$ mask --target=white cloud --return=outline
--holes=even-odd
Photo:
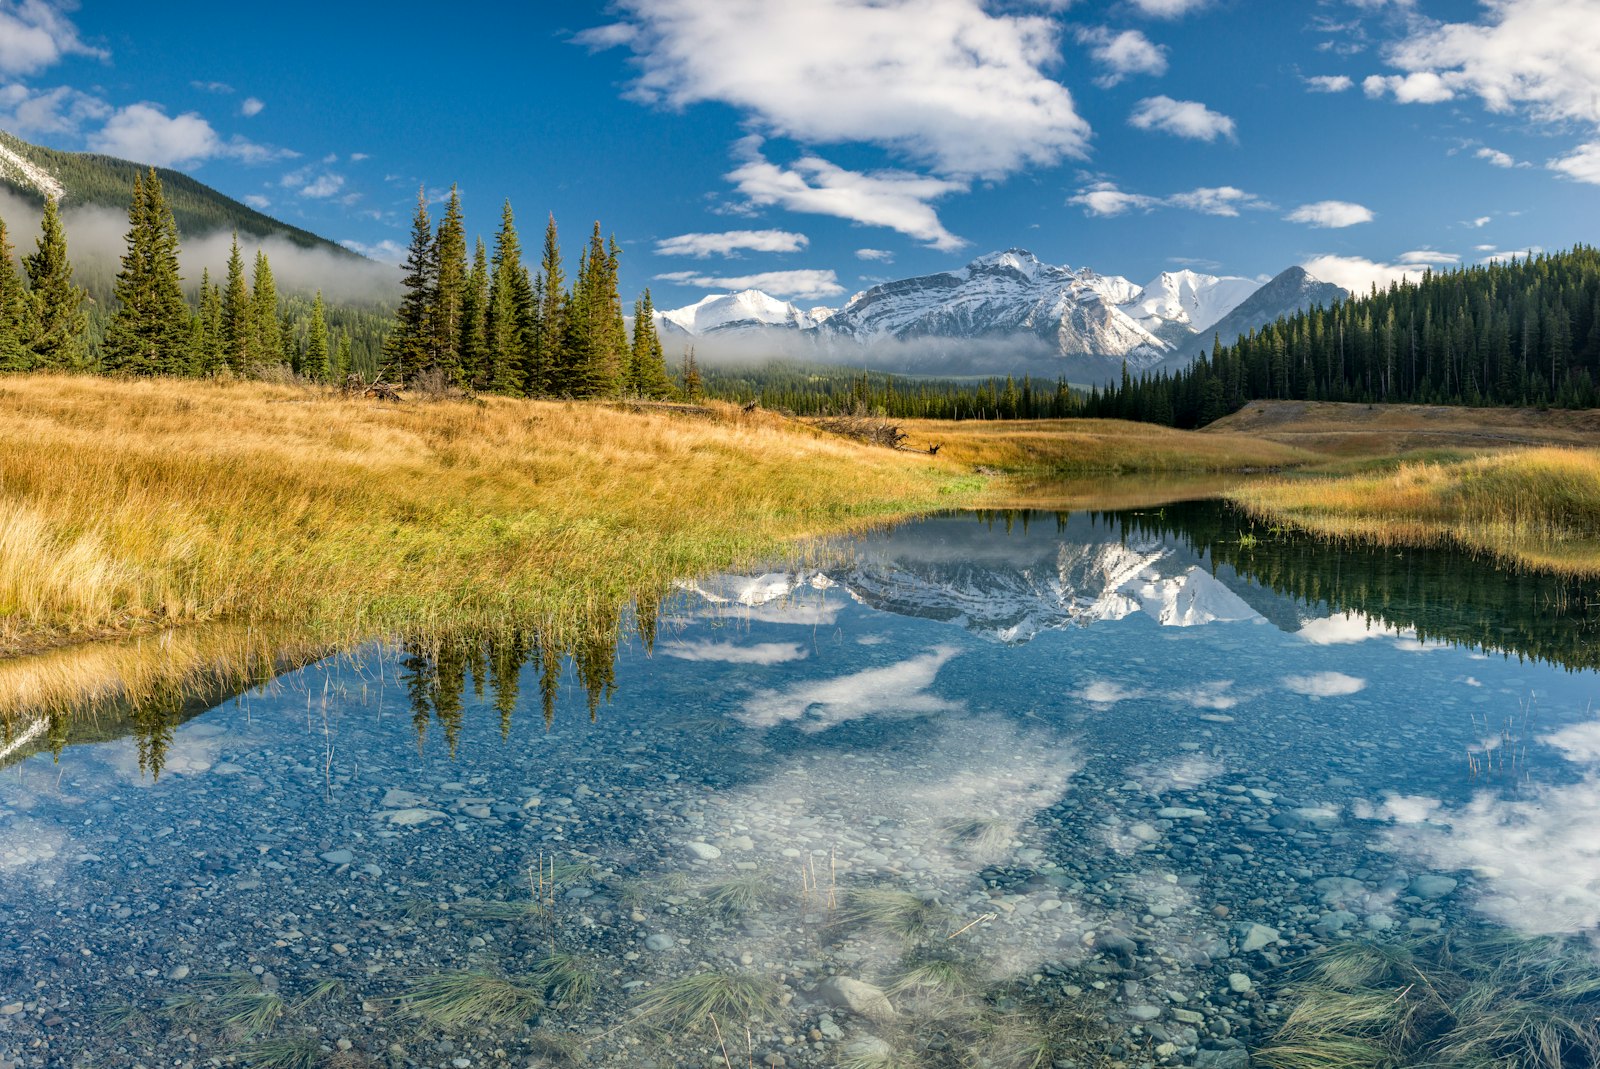
[[[1398,256],[1398,263],[1408,265],[1423,265],[1446,266],[1458,264],[1462,257],[1458,254],[1448,253],[1425,249],[1408,251]]]
[[[1363,92],[1370,98],[1377,99],[1391,93],[1399,103],[1438,103],[1453,99],[1455,94],[1445,80],[1432,72],[1417,72],[1403,76],[1393,75],[1388,76],[1370,75],[1362,81]]]
[[[1600,185],[1600,139],[1579,146],[1569,155],[1552,159],[1547,164],[1548,168],[1577,181]]]
[[[0,74],[17,76],[32,74],[54,65],[66,55],[80,55],[105,59],[109,54],[103,50],[87,45],[80,38],[76,27],[66,15],[78,7],[73,0],[0,0]]]
[[[1144,691],[1126,688],[1114,682],[1096,680],[1088,684],[1078,695],[1084,701],[1098,705],[1109,705],[1144,697]]]
[[[1256,195],[1232,186],[1202,187],[1161,197],[1132,193],[1118,189],[1113,183],[1101,181],[1086,188],[1067,200],[1067,204],[1081,206],[1087,215],[1105,217],[1116,216],[1132,210],[1149,211],[1159,207],[1173,207],[1216,216],[1237,217],[1242,209],[1270,210],[1274,206]]]
[[[838,296],[847,291],[838,283],[836,272],[832,270],[792,270],[759,273],[732,277],[714,276],[688,271],[672,272],[656,275],[654,280],[683,285],[730,292],[755,289],[777,296],[819,299]]]
[[[1397,634],[1395,629],[1382,620],[1351,611],[1309,621],[1296,633],[1297,637],[1316,645],[1334,645],[1360,643],[1369,639],[1387,637]]]
[[[74,134],[85,122],[106,118],[112,110],[108,104],[96,97],[65,86],[45,91],[35,91],[20,84],[0,85],[0,127],[20,136],[32,134]]]
[[[195,80],[190,82],[191,87],[201,91],[222,95],[232,94],[236,91],[233,86],[227,83],[218,81],[207,81]]]
[[[1489,251],[1485,252],[1480,261],[1484,263],[1508,261],[1512,259],[1526,260],[1545,252],[1541,246],[1533,245],[1521,249]]]
[[[1210,0],[1130,0],[1141,13],[1154,17],[1165,18],[1177,17],[1205,6]]]
[[[1130,125],[1143,130],[1157,130],[1185,138],[1210,142],[1222,137],[1232,141],[1236,139],[1235,121],[1226,115],[1213,111],[1200,102],[1175,100],[1163,94],[1140,101],[1129,119]]]
[[[1359,295],[1367,293],[1374,284],[1381,289],[1386,288],[1392,283],[1404,280],[1419,281],[1423,273],[1421,269],[1411,266],[1378,262],[1363,257],[1327,254],[1322,254],[1304,261],[1301,266],[1315,278],[1338,285]]]
[[[744,250],[774,253],[799,252],[808,246],[810,240],[802,234],[773,229],[757,231],[742,230],[719,233],[689,233],[663,239],[657,242],[655,252],[660,255],[688,256],[703,258],[713,255],[729,256]]]
[[[1491,216],[1481,216],[1467,222],[1465,225],[1476,229],[1484,227],[1493,220]],[[1478,246],[1480,251],[1486,248],[1492,248],[1492,246]]]
[[[626,23],[612,23],[584,30],[573,36],[573,42],[597,51],[630,44],[638,38],[640,32],[636,26]]]
[[[894,253],[890,251],[871,248],[863,248],[855,251],[856,258],[864,261],[890,263],[894,262]]]
[[[1304,695],[1320,697],[1345,696],[1357,693],[1365,688],[1366,684],[1365,680],[1337,672],[1322,672],[1305,675],[1284,677],[1281,684],[1287,689]]]
[[[1347,91],[1354,87],[1354,81],[1347,75],[1320,75],[1303,78],[1310,92],[1327,93],[1338,93]]]
[[[1090,127],[1078,114],[1068,89],[1042,72],[1059,59],[1059,25],[1048,16],[992,14],[982,0],[822,0],[776,5],[767,0],[621,0],[633,33],[611,28],[580,35],[580,44],[625,44],[637,54],[642,72],[630,90],[635,99],[679,109],[700,102],[721,102],[749,114],[759,130],[809,143],[869,143],[887,147],[949,176],[999,177],[1030,165],[1048,165],[1085,152]]]
[[[1307,204],[1293,210],[1285,217],[1287,221],[1301,223],[1320,228],[1342,228],[1373,221],[1375,214],[1363,205],[1345,201],[1329,200]]]
[[[90,150],[149,165],[178,167],[200,163],[212,158],[232,158],[248,163],[259,163],[294,156],[293,152],[260,145],[238,136],[225,140],[221,138],[207,120],[194,111],[169,117],[159,105],[142,101],[116,110],[101,129],[87,138]]]
[[[248,97],[241,103],[240,112],[244,117],[253,117],[261,113],[266,108],[264,102],[255,97]]]
[[[270,199],[264,196],[256,194],[245,195],[242,199],[248,205],[258,210],[265,211],[271,207],[271,203]]]
[[[386,239],[374,244],[368,244],[352,239],[345,239],[340,242],[341,245],[361,255],[384,264],[397,265],[403,264],[408,254],[408,247],[392,240]]]
[[[1095,79],[1097,85],[1108,88],[1135,74],[1163,75],[1168,67],[1165,47],[1154,45],[1141,31],[1131,30],[1115,33],[1104,27],[1085,27],[1077,32],[1078,41],[1089,46],[1091,58],[1108,69],[1106,73]]]
[[[867,225],[884,226],[923,241],[936,249],[947,251],[963,247],[967,242],[946,230],[929,202],[968,188],[964,182],[895,171],[857,172],[846,170],[814,155],[806,155],[787,167],[772,164],[760,152],[758,139],[745,139],[737,153],[746,161],[726,176],[747,199],[759,206],[777,205],[793,211],[840,217]]]
[[[1517,163],[1515,159],[1507,153],[1487,147],[1480,147],[1474,154],[1475,158],[1486,160],[1493,166],[1507,169],[1515,167]]]
[[[800,643],[762,643],[746,646],[725,642],[693,641],[681,640],[657,649],[664,655],[687,661],[738,664],[771,665],[805,659],[809,655]]]
[[[911,717],[962,711],[963,705],[937,696],[929,691],[941,667],[960,652],[947,647],[937,647],[924,654],[886,667],[866,670],[829,680],[802,683],[783,691],[759,691],[748,700],[736,716],[750,727],[770,727],[792,722],[807,732],[818,732],[844,722],[870,716]]]
[[[1231,186],[1217,187],[1202,187],[1188,192],[1173,194],[1165,200],[1168,205],[1217,216],[1238,217],[1241,208],[1268,209],[1272,206],[1255,195]]]
[[[331,197],[338,193],[343,187],[345,180],[343,176],[331,173],[325,173],[305,184],[298,191],[300,196],[312,199],[323,199]]]

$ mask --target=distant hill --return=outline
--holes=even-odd
[[[46,196],[60,196],[64,206],[94,205],[125,213],[131,202],[135,178],[149,169],[145,165],[99,154],[66,152],[31,144],[0,130],[0,188],[8,189],[41,206]],[[241,236],[256,239],[281,238],[303,248],[326,250],[357,261],[362,257],[330,240],[272,218],[178,171],[156,168],[181,234],[188,237],[236,230]]]

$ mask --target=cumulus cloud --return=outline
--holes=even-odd
[[[855,255],[858,259],[871,262],[892,263],[894,259],[894,255],[891,251],[872,248],[863,248],[855,251]]]
[[[1372,221],[1376,217],[1371,210],[1357,203],[1334,200],[1329,200],[1307,204],[1293,210],[1285,217],[1287,221],[1301,223],[1319,228],[1343,228]]]
[[[1438,103],[1453,99],[1455,94],[1445,80],[1430,72],[1417,72],[1405,76],[1393,75],[1388,76],[1374,75],[1366,77],[1362,83],[1363,91],[1369,98],[1377,99],[1391,93],[1399,103]]]
[[[1576,181],[1600,185],[1600,139],[1581,145],[1569,155],[1552,159],[1547,164],[1548,168]]]
[[[1059,24],[1048,16],[992,13],[982,0],[814,0],[801,4],[774,5],[765,0],[621,0],[625,29],[606,28],[579,36],[589,47],[621,43],[635,52],[641,72],[629,91],[635,99],[676,109],[703,102],[721,102],[748,114],[758,130],[810,143],[868,143],[883,146],[948,176],[992,178],[1084,153],[1090,132],[1066,88],[1043,72],[1059,59]]]
[[[1345,696],[1357,693],[1365,688],[1366,684],[1365,680],[1337,672],[1328,671],[1303,675],[1287,676],[1281,682],[1285,688],[1296,693],[1317,697]]]
[[[1089,47],[1090,55],[1097,63],[1106,68],[1106,73],[1095,79],[1097,85],[1108,88],[1135,74],[1163,75],[1168,67],[1166,48],[1153,44],[1141,31],[1129,30],[1116,33],[1104,27],[1085,27],[1076,32],[1078,40]]]
[[[1458,264],[1462,257],[1458,254],[1448,253],[1435,250],[1422,249],[1404,252],[1398,258],[1399,263],[1409,265],[1421,265],[1448,266]]]
[[[265,108],[265,103],[258,98],[254,97],[248,97],[240,104],[240,114],[246,117],[253,117],[261,113]]]
[[[759,152],[760,141],[747,138],[738,151],[745,161],[725,176],[755,206],[778,206],[793,211],[833,216],[868,225],[887,227],[927,243],[932,248],[948,251],[963,247],[967,242],[946,230],[930,203],[951,193],[967,190],[967,183],[899,171],[854,172],[809,153],[787,167],[772,163]]]
[[[246,204],[259,210],[265,211],[271,207],[271,202],[269,198],[258,194],[249,194],[241,198]]]
[[[805,659],[809,654],[800,643],[765,643],[743,646],[734,643],[680,640],[658,649],[664,655],[687,661],[756,665],[771,665]]]
[[[1366,293],[1374,284],[1381,289],[1401,280],[1420,281],[1423,270],[1414,266],[1381,262],[1357,256],[1322,254],[1304,261],[1301,266],[1315,278],[1338,285],[1355,293]]]
[[[829,680],[802,683],[788,689],[759,691],[747,700],[736,716],[750,727],[770,727],[793,722],[804,732],[819,732],[845,722],[871,716],[914,717],[964,710],[964,705],[937,696],[930,689],[943,665],[960,653],[952,647],[937,647],[924,654],[886,667],[869,669]]]
[[[110,53],[84,43],[68,14],[78,8],[74,0],[0,0],[0,74],[19,76],[32,74],[52,66],[68,55],[79,55],[105,59]]]
[[[1131,0],[1134,7],[1144,14],[1160,18],[1174,18],[1206,6],[1211,0]]]
[[[1340,93],[1353,88],[1355,82],[1347,75],[1320,75],[1303,78],[1310,92],[1327,93]]]
[[[300,196],[312,199],[324,199],[334,196],[343,188],[345,180],[343,176],[326,172],[302,186],[298,191]]]
[[[143,102],[117,109],[100,129],[88,138],[90,150],[146,164],[176,167],[200,163],[212,158],[226,157],[253,163],[282,158],[291,154],[237,137],[222,139],[206,119],[193,111],[170,117],[158,104]]]
[[[69,87],[60,87],[39,92],[20,84],[0,85],[0,127],[20,136],[43,134],[75,134],[85,122],[103,119],[111,114],[112,108],[101,99]]]
[[[759,252],[784,253],[801,251],[808,246],[809,240],[805,235],[781,230],[771,229],[758,231],[743,230],[718,233],[689,233],[663,239],[657,242],[655,252],[660,255],[686,256],[704,258],[714,255],[729,256],[745,250]]]
[[[1236,128],[1234,120],[1195,101],[1180,101],[1164,95],[1159,95],[1141,100],[1129,118],[1130,125],[1140,129],[1160,131],[1184,138],[1211,142],[1219,137],[1236,141]]]
[[[1480,229],[1492,221],[1492,216],[1480,216],[1466,222],[1465,225],[1475,229]],[[1485,247],[1480,246],[1478,251],[1483,251]],[[1492,249],[1492,246],[1487,247]]]
[[[1232,186],[1204,187],[1159,197],[1119,190],[1113,183],[1102,181],[1081,190],[1068,200],[1067,204],[1081,206],[1087,215],[1103,217],[1117,216],[1130,211],[1148,211],[1161,207],[1173,207],[1216,216],[1233,217],[1239,215],[1241,209],[1272,209],[1273,205],[1256,195]]]
[[[386,239],[370,244],[353,239],[346,239],[339,242],[342,246],[377,262],[397,266],[403,264],[408,254],[408,249],[406,245],[392,240]]]
[[[832,270],[792,270],[757,273],[740,276],[714,276],[690,271],[672,272],[656,275],[655,280],[676,284],[732,292],[753,289],[758,289],[773,295],[806,299],[822,299],[841,295],[847,291],[838,283],[836,272]]]

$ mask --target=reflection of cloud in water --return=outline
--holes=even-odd
[[[196,721],[180,727],[165,752],[160,772],[161,777],[201,774],[207,772],[215,765],[224,746],[227,729],[219,724]],[[111,772],[129,784],[149,787],[153,782],[147,771],[141,768],[137,750],[129,747],[117,747],[105,756],[105,763]]]
[[[1590,777],[1576,784],[1535,789],[1523,798],[1506,799],[1485,790],[1462,808],[1448,809],[1429,798],[1390,798],[1382,813],[1400,824],[1387,835],[1388,848],[1418,857],[1439,870],[1472,869],[1477,877],[1479,908],[1498,922],[1526,934],[1579,933],[1600,926],[1600,839],[1593,830],[1600,825],[1600,780]]]
[[[1365,680],[1338,672],[1329,671],[1309,674],[1283,677],[1282,684],[1285,688],[1296,693],[1316,697],[1344,696],[1354,694],[1364,689],[1366,685]]]
[[[1561,750],[1568,759],[1575,761],[1600,763],[1600,721],[1590,721],[1569,726],[1551,734],[1539,736],[1538,741]]]
[[[1109,705],[1124,701],[1137,699],[1145,696],[1143,691],[1126,688],[1117,683],[1097,680],[1087,685],[1079,694],[1083,700],[1094,704]]]
[[[1335,645],[1359,643],[1369,639],[1390,637],[1406,633],[1395,628],[1380,619],[1370,617],[1354,611],[1351,611],[1309,621],[1296,634],[1305,641],[1318,645]]]
[[[20,875],[41,884],[54,884],[60,873],[64,853],[71,842],[59,824],[14,814],[8,818],[0,819],[0,875]]]
[[[1223,774],[1225,766],[1220,760],[1200,753],[1187,753],[1157,762],[1142,764],[1129,770],[1129,778],[1139,783],[1147,793],[1158,795],[1170,790],[1191,790]]]
[[[717,643],[706,641],[679,641],[660,648],[659,652],[667,656],[688,661],[704,661],[737,664],[769,665],[801,660],[809,655],[799,643],[763,643],[745,646],[727,642]]]
[[[1216,710],[1226,710],[1235,707],[1240,701],[1254,695],[1241,692],[1232,692],[1233,680],[1219,680],[1197,684],[1186,691],[1173,692],[1169,697],[1173,700],[1187,703],[1197,708]]]
[[[936,647],[925,654],[886,667],[869,669],[829,680],[802,683],[783,690],[758,691],[735,715],[750,727],[769,727],[788,722],[795,722],[807,732],[822,731],[843,722],[871,716],[919,716],[963,710],[964,705],[940,697],[928,691],[941,667],[960,652],[953,647]]]

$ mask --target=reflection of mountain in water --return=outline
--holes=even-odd
[[[1008,643],[1024,643],[1045,631],[1145,614],[1166,627],[1255,620],[1303,634],[1314,642],[1353,641],[1373,633],[1403,634],[1557,663],[1570,668],[1600,668],[1600,595],[1593,586],[1553,576],[1503,570],[1491,562],[1447,550],[1395,550],[1333,544],[1303,535],[1252,530],[1238,512],[1220,502],[1194,502],[1143,512],[959,514],[928,518],[866,539],[848,565],[797,575],[729,576],[689,586],[711,600],[755,606],[790,598],[800,586],[843,588],[852,598],[879,610],[949,622]]]

